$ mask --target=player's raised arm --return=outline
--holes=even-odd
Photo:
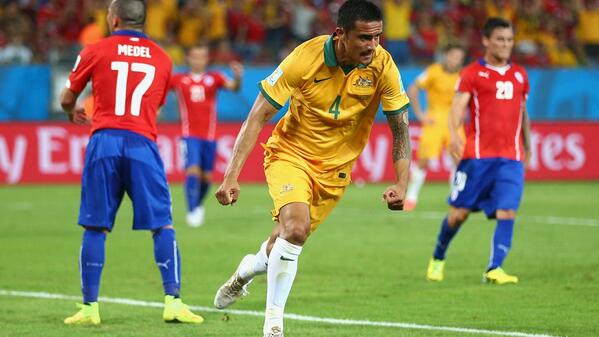
[[[229,64],[230,68],[233,72],[234,78],[228,80],[224,83],[224,87],[229,90],[234,91],[239,91],[239,90],[241,86],[242,74],[243,76],[244,68],[243,66],[240,62],[234,61]]]
[[[393,150],[392,148],[393,164],[395,169],[397,180],[395,184],[387,188],[383,196],[388,205],[388,208],[392,210],[402,210],[403,208],[407,186],[411,154],[411,150],[408,123],[407,109],[404,109],[400,114],[387,114],[388,123],[392,133],[393,139]]]
[[[463,127],[463,123],[465,110],[470,100],[471,96],[470,92],[462,92],[458,91],[454,96],[449,115],[449,123],[450,139],[449,150],[452,157],[457,164],[462,156],[464,145],[464,140],[460,137],[459,130]]]
[[[227,205],[235,203],[239,196],[239,190],[238,177],[244,164],[255,145],[259,134],[263,127],[278,111],[273,105],[266,100],[262,93],[259,93],[249,114],[242,126],[235,142],[231,159],[225,173],[223,182],[216,191],[215,196],[222,205]]]

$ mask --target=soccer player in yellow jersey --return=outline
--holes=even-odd
[[[401,83],[400,74],[389,53],[378,44],[382,31],[382,14],[377,6],[366,0],[349,0],[340,7],[336,31],[330,36],[319,36],[304,43],[295,49],[269,77],[259,83],[260,92],[236,140],[231,161],[225,173],[224,180],[215,195],[222,205],[234,204],[238,199],[240,192],[238,177],[261,129],[290,98],[289,110],[279,122],[265,146],[264,168],[270,194],[274,203],[272,214],[276,224],[271,236],[261,246],[257,254],[246,255],[233,275],[217,292],[214,303],[217,308],[226,308],[246,293],[247,286],[257,274],[267,273],[267,295],[264,328],[264,337],[283,337],[283,311],[297,270],[298,258],[308,237],[328,215],[340,199],[350,181],[351,168],[367,142],[377,111],[381,102],[393,135],[393,158],[397,181],[385,190],[382,196],[391,210],[402,210],[407,185],[410,157],[407,111],[409,101]]]
[[[425,180],[429,161],[436,158],[439,160],[442,148],[448,146],[450,137],[448,121],[450,108],[456,85],[465,55],[465,51],[462,46],[450,44],[444,50],[442,62],[430,65],[424,71],[407,90],[413,111],[422,125],[422,129],[417,154],[417,163],[412,165],[406,199],[404,203],[404,210],[409,211],[416,207],[419,192]],[[418,97],[421,90],[426,92],[428,105],[425,112],[421,107]]]

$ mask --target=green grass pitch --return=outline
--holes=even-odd
[[[352,326],[309,321],[286,320],[286,337],[485,336],[490,334],[435,330],[437,326],[478,329],[558,336],[599,337],[599,182],[528,183],[516,225],[513,249],[505,265],[506,270],[519,276],[521,283],[515,286],[492,286],[480,283],[487,262],[494,223],[477,214],[472,216],[461,230],[448,253],[445,282],[431,284],[424,279],[425,268],[432,251],[441,219],[446,210],[447,185],[430,183],[424,186],[418,210],[410,213],[388,211],[381,201],[384,185],[369,185],[362,188],[350,187],[341,203],[309,240],[300,259],[299,271],[287,307],[287,312],[316,317],[410,323],[432,326],[432,330],[376,326]],[[44,292],[79,296],[78,255],[82,230],[75,224],[79,205],[79,185],[65,186],[4,186],[0,188],[0,290]],[[210,307],[216,289],[231,275],[244,253],[255,252],[272,228],[269,214],[271,203],[265,185],[242,185],[241,200],[234,207],[220,207],[212,196],[208,195],[206,224],[197,230],[184,226],[184,200],[181,186],[173,185],[175,223],[183,261],[183,299],[190,305]],[[75,311],[74,301],[9,296],[0,294],[0,336],[261,336],[262,317],[204,311],[205,323],[199,326],[164,324],[161,320],[161,309],[110,303],[101,304],[102,325],[98,327],[67,327],[61,320]],[[149,232],[132,232],[129,200],[122,204],[115,231],[107,237],[107,255],[100,296],[162,302],[162,291],[159,273],[153,261],[152,242]],[[250,287],[251,294],[232,308],[246,311],[263,311],[265,298],[265,279],[262,275]]]

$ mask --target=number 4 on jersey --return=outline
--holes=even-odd
[[[131,72],[140,72],[145,74],[144,78],[137,85],[132,93],[130,105],[130,112],[132,116],[139,116],[140,114],[141,102],[142,98],[152,83],[155,75],[155,68],[154,66],[142,63],[131,63],[119,61],[111,62],[111,70],[117,70],[117,77],[115,99],[115,115],[120,116],[126,115],[125,114],[127,87],[127,81],[129,70],[129,65],[131,65]]]
[[[329,109],[329,113],[333,114],[334,115],[334,119],[338,119],[338,116],[340,113],[339,107],[340,103],[341,96],[338,95],[333,103]]]

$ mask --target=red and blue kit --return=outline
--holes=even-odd
[[[470,113],[470,123],[466,130],[467,138],[463,158],[504,158],[518,160],[522,159],[522,148],[521,135],[522,121],[521,108],[526,101],[529,90],[528,76],[524,68],[512,63],[502,67],[495,67],[487,64],[481,60],[471,64],[462,71],[457,87],[457,92],[469,92],[472,96],[469,103]]]
[[[210,141],[214,141],[217,122],[216,103],[217,90],[223,87],[228,79],[222,73],[211,71],[202,74],[186,73],[176,74],[172,77],[170,85],[177,95],[182,126],[182,137],[192,137]]]
[[[165,101],[172,69],[172,63],[169,57],[157,44],[146,38],[143,34],[132,31],[125,31],[121,30],[114,33],[109,37],[85,48],[79,55],[67,82],[67,87],[75,93],[79,94],[85,87],[87,83],[91,78],[94,101],[94,108],[92,120],[92,133],[101,129],[125,129],[143,135],[155,142],[157,132],[156,125],[156,118],[159,108]]]

